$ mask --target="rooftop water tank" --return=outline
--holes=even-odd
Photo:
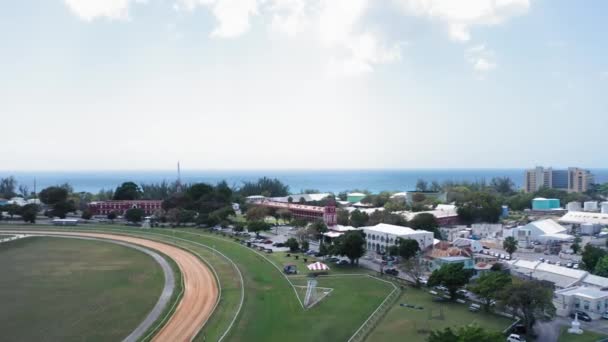
[[[578,212],[582,211],[582,207],[580,202],[569,202],[567,205],[567,210],[570,212]]]
[[[593,235],[595,230],[595,228],[594,224],[590,223],[584,223],[582,224],[581,225],[581,234],[584,235]]]
[[[594,201],[586,201],[588,202],[584,202],[584,211],[597,211],[598,209],[598,203]]]

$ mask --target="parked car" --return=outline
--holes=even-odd
[[[396,276],[400,273],[399,272],[397,269],[393,268],[389,268],[384,270],[384,273],[391,275]]]
[[[444,286],[436,286],[435,289],[439,291],[446,292],[448,292],[448,289]]]
[[[457,294],[462,297],[464,298],[468,298],[469,294],[469,292],[467,290],[461,289],[457,291]]]
[[[581,311],[576,311],[570,314],[571,319],[572,318],[575,318],[575,314],[578,314],[578,319],[583,321],[590,322],[592,321],[591,317],[585,312]]]
[[[560,263],[559,261],[554,264],[557,266],[561,266],[561,261]]]
[[[349,261],[347,260],[340,260],[335,263],[338,265],[348,265],[349,263]]]
[[[478,304],[471,304],[468,309],[469,311],[473,312],[477,312],[481,310],[481,306]]]
[[[545,262],[545,259],[541,257],[539,260],[539,261],[544,262]]]
[[[428,279],[424,277],[418,277],[418,280],[421,284],[426,285],[428,283]]]
[[[273,242],[273,241],[268,239],[268,240],[263,241],[264,244],[272,244]]]
[[[506,255],[505,259],[507,260],[511,260],[511,256],[507,255]]]
[[[577,263],[576,262],[573,266],[574,269],[578,269],[579,268],[579,264]]]
[[[601,317],[603,318],[601,319],[608,319],[608,311],[607,311],[603,313]]]
[[[573,264],[569,262],[566,264],[566,267],[571,268],[573,267]]]
[[[509,342],[525,342],[525,339],[519,335],[517,334],[510,334],[506,341]]]
[[[334,262],[334,263],[340,260],[339,258],[335,257],[331,257],[326,260],[329,262]]]

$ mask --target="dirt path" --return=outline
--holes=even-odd
[[[211,315],[218,297],[218,290],[216,282],[212,273],[206,265],[197,257],[179,248],[163,243],[134,237],[119,235],[100,233],[45,231],[20,231],[21,233],[30,234],[77,236],[115,240],[139,245],[162,252],[176,262],[181,271],[184,281],[184,288],[183,297],[172,316],[162,329],[154,336],[154,341],[191,341],[196,335]]]

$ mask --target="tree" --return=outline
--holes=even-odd
[[[416,191],[424,192],[428,191],[428,182],[422,179],[418,179],[416,185]]]
[[[584,248],[582,255],[582,259],[584,268],[590,272],[594,272],[597,264],[598,264],[599,260],[606,256],[608,253],[602,249],[591,245],[587,244]]]
[[[596,264],[593,273],[598,276],[604,277],[608,277],[608,256],[603,256]]]
[[[233,231],[238,232],[243,232],[245,227],[245,224],[242,222],[235,222],[233,225]]]
[[[251,221],[247,223],[247,227],[248,231],[256,233],[256,237],[259,237],[259,233],[262,231],[266,231],[270,229],[271,225],[264,221]]]
[[[417,230],[425,230],[433,233],[437,238],[439,234],[439,229],[438,231],[439,224],[436,218],[433,214],[429,213],[419,213],[412,218],[409,222],[409,225],[413,228]]]
[[[111,212],[107,214],[107,218],[113,222],[117,217],[117,213],[115,212]]]
[[[67,213],[76,211],[76,209],[73,201],[69,200],[67,201],[62,201],[58,202],[53,205],[53,209],[49,213],[54,217],[65,218],[67,214]]]
[[[13,216],[19,214],[21,210],[21,208],[19,205],[12,203],[13,204],[8,204],[2,207],[2,211],[1,209],[0,212],[5,210],[12,220],[13,218]]]
[[[315,234],[316,238],[321,240],[321,245],[323,242],[323,234],[327,232],[328,228],[326,224],[322,221],[314,221],[310,226],[311,231]]]
[[[257,205],[256,205],[249,208],[246,213],[245,216],[248,221],[263,221],[268,215],[268,209],[265,207]]]
[[[350,223],[352,226],[357,228],[360,227],[367,225],[369,218],[368,214],[357,209],[350,214]]]
[[[115,190],[113,200],[136,200],[141,198],[142,194],[139,186],[133,182],[125,182]]]
[[[456,203],[458,207],[457,211],[459,217],[465,224],[470,224],[478,221],[492,223],[498,222],[502,211],[501,205],[496,196],[489,193],[477,191],[465,195],[464,199]]]
[[[127,221],[137,223],[142,221],[145,215],[145,213],[142,209],[136,208],[130,208],[132,209],[128,209],[125,213],[125,218]]]
[[[399,255],[399,247],[395,245],[392,245],[388,247],[387,252],[389,256],[393,256],[395,257]]]
[[[364,232],[357,230],[352,231],[348,231],[343,235],[336,239],[335,250],[335,254],[348,257],[350,261],[351,265],[357,263],[358,265],[358,261],[365,253],[365,243]]]
[[[88,210],[83,210],[82,213],[81,218],[86,220],[90,220],[92,217],[93,216],[90,210],[86,209]]]
[[[307,241],[302,241],[301,245],[301,249],[304,251],[306,251],[310,249],[309,242]]]
[[[419,252],[414,257],[405,260],[403,263],[402,269],[406,275],[408,275],[414,282],[414,286],[418,289],[421,285],[421,281],[420,277],[424,274],[425,268],[424,262]]]
[[[428,283],[429,286],[434,286],[441,285],[446,287],[452,300],[456,300],[456,292],[462,287],[466,285],[473,274],[472,270],[468,269],[464,269],[464,263],[451,263],[442,265],[441,268],[434,271],[429,278]]]
[[[337,212],[337,224],[345,226],[348,226],[349,224],[349,215],[348,211],[342,209],[338,209]]]
[[[276,213],[281,220],[283,220],[283,222],[290,222],[293,216],[291,212],[287,209],[278,209]]]
[[[68,192],[65,188],[56,186],[52,186],[44,189],[39,193],[39,198],[42,203],[53,206],[58,203],[67,201],[68,196]]]
[[[404,260],[408,260],[416,256],[420,250],[420,249],[419,245],[417,241],[413,239],[401,239],[400,237],[398,247],[398,252],[399,256],[403,258]]]
[[[506,195],[511,194],[514,192],[515,185],[513,181],[508,177],[496,177],[492,179],[490,183],[490,187],[495,191],[500,194]]]
[[[510,258],[512,258],[512,254],[518,249],[518,242],[514,237],[510,236],[503,241],[503,249],[509,254]]]
[[[34,204],[28,204],[20,208],[20,215],[21,215],[24,222],[33,224],[36,222],[36,218],[39,210],[38,205]]]
[[[461,327],[455,332],[449,327],[442,330],[432,331],[427,340],[429,342],[504,342],[504,336],[499,332],[493,332],[487,331],[476,325],[466,325],[468,326]]]
[[[278,197],[287,196],[289,193],[289,187],[277,179],[272,179],[264,177],[259,179],[255,182],[244,182],[242,186],[239,190],[240,195],[244,197],[255,195],[264,195],[268,197]]]
[[[469,289],[481,299],[483,300],[485,310],[488,311],[493,301],[496,301],[499,297],[499,293],[512,282],[511,276],[502,272],[486,272],[479,277],[474,284],[470,285]]]
[[[582,241],[582,239],[581,238],[577,236],[574,240],[572,245],[571,246],[572,251],[576,254],[577,254],[580,252],[581,248],[580,244]]]
[[[0,179],[0,197],[4,198],[9,199],[16,196],[15,190],[17,185],[17,182],[14,177],[10,176],[10,177]]]
[[[555,314],[555,308],[553,304],[553,296],[552,289],[541,282],[533,280],[528,281],[522,280],[514,281],[503,290],[500,296],[502,305],[507,309],[511,311],[514,315],[519,317],[526,328],[529,334],[533,335],[533,327],[537,320],[542,319],[551,319]]]
[[[289,248],[291,252],[295,252],[299,249],[299,245],[298,241],[294,238],[290,238],[285,242],[285,246]]]

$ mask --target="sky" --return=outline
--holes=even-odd
[[[606,42],[608,2],[600,0],[328,0],[22,0],[2,3],[0,13],[0,138],[0,170],[104,170],[173,169],[177,160],[190,169],[515,168],[539,165],[554,166],[608,167],[608,46]]]

